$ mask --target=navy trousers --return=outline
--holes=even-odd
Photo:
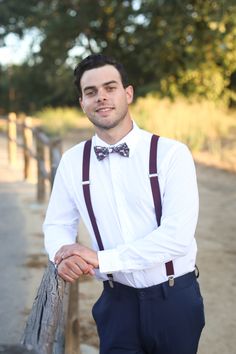
[[[173,287],[169,286],[168,282],[147,288],[137,289],[114,282],[114,288],[111,288],[108,282],[104,282],[104,290],[92,309],[93,316],[96,323],[100,342],[100,354],[196,354],[199,340],[202,330],[205,324],[203,302],[198,283],[194,272],[175,278],[175,283]]]

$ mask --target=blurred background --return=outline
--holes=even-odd
[[[5,0],[0,0],[0,117],[6,117],[9,112],[15,112],[18,118],[23,114],[33,117],[32,124],[40,127],[50,137],[61,136],[64,150],[83,139],[87,139],[92,133],[91,127],[81,111],[73,82],[73,70],[77,63],[91,53],[101,53],[113,56],[124,64],[135,89],[135,100],[131,107],[132,116],[139,126],[163,136],[174,138],[186,143],[191,149],[196,163],[200,197],[200,214],[197,232],[199,250],[198,263],[201,273],[200,280],[204,297],[207,324],[202,336],[199,354],[234,354],[236,345],[236,313],[234,309],[236,293],[235,271],[236,261],[236,174],[236,0]],[[47,260],[44,249],[41,226],[47,205],[47,200],[40,204],[36,202],[35,185],[23,180],[23,158],[19,153],[17,163],[21,165],[21,169],[8,166],[6,143],[7,128],[6,119],[0,119],[0,235],[1,239],[0,276],[0,343],[15,343],[23,330],[25,321],[31,309],[33,299]],[[81,342],[97,347],[98,343],[95,326],[90,311],[100,289],[96,282],[80,280],[80,330]],[[87,241],[87,234],[84,230],[81,234]]]
[[[129,74],[130,81],[135,87],[135,102],[133,106],[133,115],[140,125],[163,135],[174,137],[187,143],[197,157],[235,170],[236,148],[235,142],[236,129],[236,5],[234,0],[122,0],[118,1],[114,0],[25,0],[21,2],[14,0],[0,0],[0,115],[10,111],[27,113],[41,119],[45,129],[52,134],[63,133],[79,123],[78,102],[73,83],[73,69],[79,60],[91,53],[102,53],[114,56],[124,64]]]

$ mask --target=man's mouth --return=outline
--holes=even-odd
[[[108,112],[114,109],[114,107],[100,107],[95,110],[97,112]]]

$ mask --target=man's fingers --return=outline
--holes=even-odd
[[[84,273],[86,274],[91,270],[87,268],[86,264],[90,264],[95,268],[99,267],[98,266],[98,259],[97,252],[87,247],[81,245],[77,243],[74,243],[74,244],[62,246],[56,254],[54,260],[57,265],[59,265],[63,259],[67,259],[73,256],[78,256],[84,260],[85,264],[79,264],[80,267],[82,267]]]
[[[71,256],[69,259],[75,262],[75,265],[79,267],[79,269],[84,273],[82,274],[86,274],[90,273],[90,272],[93,268],[93,266],[89,264],[85,261],[79,256],[75,255],[76,256]]]
[[[67,260],[65,260],[61,262],[58,267],[58,274],[64,279],[68,281],[75,280],[79,278],[79,276],[83,274],[83,273],[79,267],[71,261]]]
[[[67,258],[73,255],[79,255],[79,245],[78,243],[74,243],[76,244],[62,246],[57,252],[55,255],[54,260],[54,262],[58,265],[62,260]]]
[[[70,282],[77,279],[83,274],[87,274],[94,275],[94,271],[92,265],[86,263],[81,257],[77,256],[72,256],[63,260],[62,260],[58,266],[58,274],[65,280]]]
[[[96,275],[95,274],[94,268],[93,267],[90,269],[88,274],[90,274],[92,276]]]
[[[61,278],[68,282],[73,283],[77,280],[73,278],[72,278],[69,276],[65,274],[59,274]]]
[[[58,264],[65,258],[64,255],[64,245],[63,248],[62,246],[60,250],[59,248],[59,250],[56,254],[54,258],[54,262],[57,264]]]

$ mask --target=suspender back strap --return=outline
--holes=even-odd
[[[157,223],[158,226],[160,226],[162,212],[162,208],[160,192],[158,177],[157,170],[157,148],[158,144],[159,136],[155,135],[152,135],[150,147],[149,166],[149,175],[152,192],[154,204]],[[165,264],[166,268],[166,273],[170,280],[171,280],[173,279],[174,271],[173,263],[174,262],[170,261]],[[171,277],[173,278],[171,279],[169,278]],[[171,285],[171,281],[170,281],[170,285]]]

